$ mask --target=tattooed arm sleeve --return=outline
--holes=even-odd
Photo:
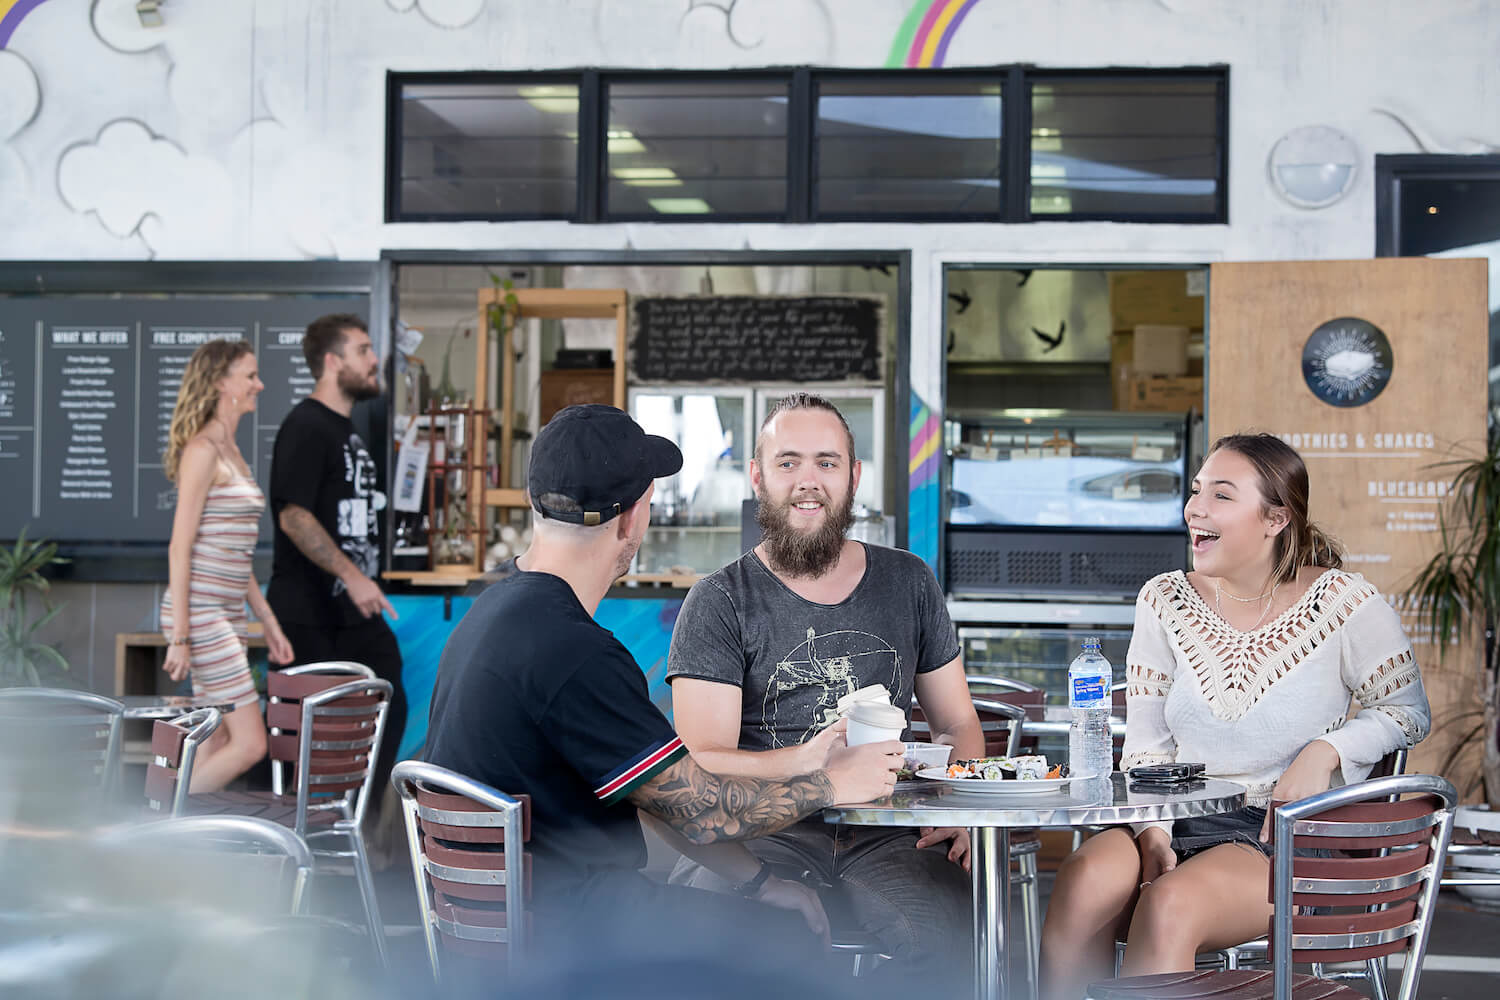
[[[819,771],[782,780],[714,774],[701,768],[690,755],[685,755],[631,793],[628,799],[636,806],[663,821],[695,845],[728,840],[752,839],[773,833],[833,803],[834,787],[826,773]]]

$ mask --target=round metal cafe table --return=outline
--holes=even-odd
[[[1099,778],[1072,783],[1064,790],[1039,793],[963,791],[952,785],[924,781],[902,782],[890,797],[862,804],[830,807],[823,814],[825,822],[888,827],[966,827],[970,829],[973,897],[976,996],[989,1000],[1005,998],[1005,952],[1008,918],[1010,830],[1015,828],[1113,825],[1185,818],[1235,811],[1244,805],[1246,787],[1233,782],[1208,777],[1177,788],[1133,789],[1125,774],[1114,773],[1107,782]]]

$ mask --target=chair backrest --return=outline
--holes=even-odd
[[[423,928],[434,979],[442,978],[440,953],[482,960],[505,960],[511,972],[524,965],[529,931],[528,909],[531,895],[530,854],[522,849],[532,833],[530,796],[511,796],[450,770],[419,761],[402,761],[395,766],[391,779],[401,798]]]
[[[1022,723],[1025,717],[1024,711],[1010,704],[974,697],[973,702],[984,737],[984,755],[989,756],[1013,755],[1019,752],[1022,735]],[[933,732],[919,703],[913,697],[910,716],[910,728],[914,738],[923,741],[933,741]]]
[[[323,804],[337,804],[355,823],[363,820],[393,688],[389,682],[366,675],[368,668],[342,669],[342,665],[315,665],[318,669],[297,668],[267,674],[268,754],[271,760],[273,792],[284,796],[289,785],[285,769],[292,767],[297,800],[296,832],[307,835],[307,812],[315,794]]]
[[[145,782],[145,795],[149,809],[176,817],[183,815],[187,802],[197,750],[220,726],[222,715],[216,708],[206,707],[172,719],[159,719],[154,722],[151,745],[151,759],[147,766]]]
[[[1277,999],[1291,996],[1291,963],[1362,961],[1405,952],[1400,1000],[1414,1000],[1453,821],[1456,794],[1451,784],[1439,777],[1420,774],[1379,778],[1338,788],[1275,808],[1275,855],[1272,867],[1271,897],[1275,907],[1270,936]],[[1338,852],[1334,857],[1297,856],[1308,849]]]
[[[1039,721],[1045,719],[1046,703],[1046,693],[1043,689],[1008,678],[996,676],[968,675],[967,680],[971,694],[975,699],[976,706],[983,702],[992,704],[997,703],[1018,707],[1023,711],[1025,720]],[[1037,739],[1027,734],[1023,725],[1010,753],[1034,753],[1037,749]]]
[[[61,790],[80,797],[80,805],[94,809],[108,796],[97,794],[111,792],[118,777],[123,713],[123,703],[96,694],[52,688],[14,688],[0,690],[0,768],[9,773],[3,778],[9,785],[35,782],[40,790]]]
[[[313,873],[314,859],[311,849],[303,838],[283,825],[262,818],[225,815],[176,817],[118,828],[103,836],[104,842],[120,846],[159,848],[177,858],[181,850],[219,851],[274,856],[293,866],[289,902],[289,913],[303,914],[307,887]]]

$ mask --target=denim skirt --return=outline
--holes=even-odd
[[[1268,858],[1273,854],[1272,846],[1259,840],[1260,832],[1266,816],[1266,809],[1254,807],[1244,807],[1234,812],[1175,820],[1173,827],[1171,846],[1178,857],[1179,863],[1194,855],[1225,843],[1234,843],[1256,851]]]

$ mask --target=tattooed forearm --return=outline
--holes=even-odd
[[[631,803],[664,821],[694,844],[710,844],[718,841],[751,839],[773,833],[832,803],[835,789],[826,774],[820,771],[783,780],[713,774],[703,769],[687,755],[630,795]]]
[[[278,521],[282,529],[305,556],[320,568],[334,576],[342,578],[357,569],[312,514],[300,506],[288,504],[281,511]]]

